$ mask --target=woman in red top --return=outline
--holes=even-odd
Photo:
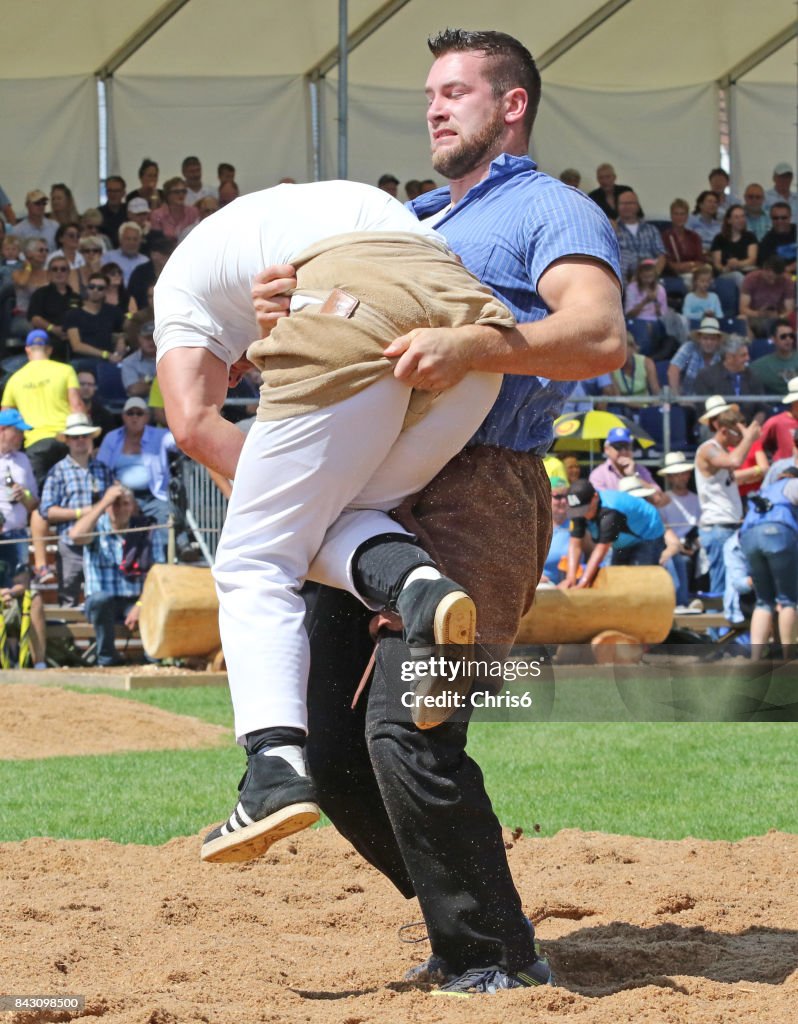
[[[703,264],[703,248],[700,236],[695,232],[685,227],[689,216],[689,205],[685,200],[676,198],[670,206],[671,227],[663,231],[663,239],[667,260],[666,273],[688,277]]]

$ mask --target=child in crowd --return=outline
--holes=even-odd
[[[709,314],[719,319],[723,316],[720,300],[717,294],[709,291],[713,278],[713,270],[709,264],[703,264],[692,274],[692,290],[685,296],[682,313],[689,321],[694,320],[700,321],[705,315]]]
[[[655,260],[649,259],[643,259],[638,265],[634,278],[627,286],[625,297],[625,311],[627,316],[637,319],[652,321],[662,318],[668,310],[667,295],[664,288],[658,279]]]

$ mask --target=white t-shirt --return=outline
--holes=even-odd
[[[373,186],[347,181],[329,181],[297,185],[286,184],[243,196],[199,223],[173,253],[160,276],[155,289],[155,338],[158,359],[175,347],[207,348],[229,366],[242,356],[249,344],[260,336],[251,295],[253,277],[269,265],[286,264],[312,245],[335,235],[368,231],[422,234],[443,241],[433,229],[421,223],[395,199]],[[297,293],[292,298],[291,309],[299,308],[304,302]]]

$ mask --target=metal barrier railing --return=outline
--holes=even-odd
[[[186,458],[182,460],[181,469],[186,498],[186,522],[194,535],[206,560],[212,565],[227,509],[227,501],[216,486],[203,466]],[[662,445],[657,447],[658,457],[654,459],[641,458],[636,460],[644,464],[659,464],[667,453],[671,451],[672,426],[671,421],[673,405],[697,405],[702,411],[707,396],[673,395],[671,388],[665,385],[659,395],[629,396],[576,396],[572,403],[592,408],[596,406],[660,407],[663,415]],[[747,405],[781,406],[782,395],[741,395],[732,397],[728,400]],[[586,452],[592,465],[595,458],[603,458],[601,444],[597,443],[595,452]],[[240,406],[253,403],[246,399],[234,399],[225,404]]]

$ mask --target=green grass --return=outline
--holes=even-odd
[[[529,835],[538,823],[543,836],[568,827],[676,839],[686,836],[732,840],[773,828],[798,831],[794,810],[798,725],[777,723],[549,723],[475,724],[470,731],[469,751],[480,761],[499,818],[509,826],[522,826]],[[244,762],[231,737],[230,747],[196,751],[138,753],[23,761],[0,761],[0,840],[9,841],[40,835],[68,838],[108,838],[120,842],[159,844],[177,835],[193,834],[229,813]],[[114,695],[130,699],[230,727],[232,710],[226,688],[194,687],[176,690],[157,689]]]

